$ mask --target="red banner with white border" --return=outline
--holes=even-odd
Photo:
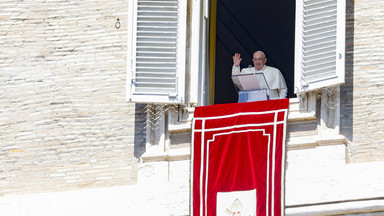
[[[235,215],[258,216],[279,216],[284,215],[284,178],[286,123],[288,113],[289,99],[227,104],[196,107],[193,122],[192,141],[193,145],[192,152],[192,216],[231,216]]]

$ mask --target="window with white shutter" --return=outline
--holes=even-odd
[[[345,71],[345,0],[296,0],[295,59],[295,93],[304,92],[344,83]]]
[[[185,71],[186,15],[186,0],[129,0],[128,46],[127,83],[127,99],[129,102],[148,103],[184,103],[185,93]]]

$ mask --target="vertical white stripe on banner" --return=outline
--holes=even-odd
[[[227,132],[214,134],[212,139],[211,140],[207,140],[207,156],[206,160],[208,164],[209,158],[209,147],[211,142],[215,141],[215,140],[217,136],[226,135],[237,133],[244,133],[260,131],[263,132],[263,135],[268,137],[268,152],[271,145],[270,146],[271,140],[271,135],[266,133],[265,134],[265,129],[246,129],[248,130],[234,131]],[[208,178],[207,178],[209,171],[209,166],[206,166],[205,175],[206,173],[206,182],[204,190],[206,194],[204,203],[206,204],[205,213],[206,216],[207,214],[207,200],[208,182]],[[267,184],[269,187],[269,177],[270,176],[266,175],[267,180]],[[268,153],[267,158],[268,164],[270,160],[270,155]],[[266,194],[268,200],[269,197],[269,194]],[[267,171],[268,173],[268,169],[267,167]],[[235,128],[237,127],[232,127]]]
[[[207,140],[206,151],[207,152],[206,155],[206,168],[205,173],[206,171],[205,180],[205,215],[207,215],[207,198],[208,186],[208,182],[209,160],[209,145],[210,147],[209,142],[211,142]]]
[[[194,170],[194,148],[195,142],[194,144],[195,132],[195,125],[196,121],[194,118],[192,121],[192,130],[191,147],[192,145],[191,152],[191,162],[190,173],[191,177],[190,177],[192,184],[191,182],[190,191],[190,210],[192,216],[193,214],[193,209],[194,211],[193,202],[193,192]]]
[[[272,163],[272,190],[271,207],[271,216],[274,216],[274,197],[275,189],[274,191],[275,185],[275,165],[276,155],[275,157],[276,151],[276,139],[277,121],[278,113],[276,110],[274,118],[274,122],[273,127],[274,125],[273,134],[273,146]]]
[[[284,192],[285,192],[285,153],[286,132],[286,125],[288,109],[285,109],[284,112],[283,130],[282,149],[282,155],[281,174],[281,216],[284,216],[285,214],[284,208],[285,200]]]
[[[204,147],[205,125],[205,119],[203,119],[202,122],[201,142],[201,156],[200,173],[200,216],[204,215],[203,214],[203,183],[204,163]]]
[[[270,146],[271,148],[270,144],[271,144],[270,140],[268,140],[268,144],[267,157],[267,171],[266,178],[267,176],[266,189],[266,216],[270,215],[269,214],[269,179],[270,167],[269,163],[270,165]]]

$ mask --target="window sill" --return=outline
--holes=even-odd
[[[313,136],[303,136],[291,138],[286,141],[287,146],[289,151],[290,150],[296,150],[301,149],[314,148],[319,146],[338,145],[344,145],[348,142],[345,136],[341,135],[325,136],[315,135]]]
[[[175,161],[186,160],[190,160],[191,154],[189,146],[188,148],[172,149],[167,152],[162,151],[162,152],[157,151],[153,151],[150,153],[146,152],[146,153],[141,156],[143,157],[141,157],[144,163],[149,162],[169,161]]]
[[[302,99],[301,101],[297,98],[290,98],[289,110],[288,115],[287,121],[290,122],[297,122],[302,121],[315,120],[316,118],[316,96],[313,94],[311,94],[307,97]],[[189,117],[185,120],[180,123],[174,124],[170,124],[168,129],[170,133],[176,133],[187,132],[191,131],[192,125],[192,120],[193,116],[194,108],[186,108],[187,112],[189,113]]]
[[[288,122],[295,122],[311,120],[315,120],[316,118],[316,93],[310,92],[311,93],[307,93],[304,97],[298,98],[290,98],[289,107],[288,118]]]
[[[302,215],[334,215],[355,214],[373,212],[375,213],[384,212],[384,199],[373,199],[371,200],[344,201],[341,201],[332,203],[318,204],[299,206],[287,206],[285,212],[287,216]]]

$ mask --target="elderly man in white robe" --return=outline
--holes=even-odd
[[[268,85],[264,86],[263,83],[259,83],[261,87],[263,87],[267,90],[267,92],[269,99],[283,99],[287,97],[287,87],[284,78],[279,69],[272,67],[266,65],[267,59],[265,55],[262,51],[257,51],[253,53],[253,57],[252,62],[253,60],[254,67],[244,68],[240,71],[240,64],[242,59],[239,53],[236,53],[233,57],[233,62],[232,75],[243,74],[248,74],[263,73]]]

